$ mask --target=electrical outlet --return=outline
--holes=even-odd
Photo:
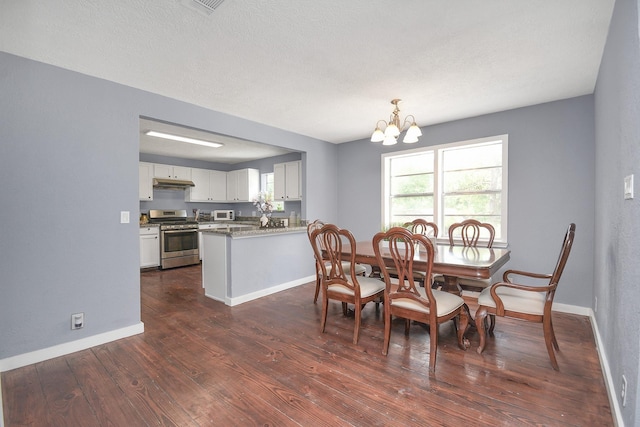
[[[627,386],[627,381],[625,376],[623,374],[622,376],[622,381],[621,392],[622,406],[624,407],[626,406]]]
[[[128,211],[121,211],[120,214],[120,222],[123,223],[129,223],[130,221],[130,212]]]
[[[633,174],[626,176],[624,179],[624,198],[625,200],[634,198],[634,175]]]
[[[84,327],[84,313],[76,313],[71,315],[71,330],[80,329]]]

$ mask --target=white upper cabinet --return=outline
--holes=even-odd
[[[227,172],[212,170],[193,168],[191,170],[191,179],[195,185],[186,191],[185,200],[192,202],[227,202]]]
[[[159,164],[154,164],[154,177],[159,178],[168,178],[184,180],[191,180],[191,168],[188,167]]]
[[[139,195],[140,201],[149,201],[153,200],[153,173],[154,165],[150,163],[139,162]]]
[[[258,194],[260,190],[260,172],[256,169],[242,169],[239,170],[227,172],[227,193],[226,195],[227,201],[234,202],[251,202]]]
[[[292,200],[302,200],[301,168],[302,162],[300,161],[294,161],[292,162],[274,164],[274,199],[283,201]]]

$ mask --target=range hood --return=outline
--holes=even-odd
[[[194,187],[196,185],[192,181],[166,178],[153,178],[153,187],[157,189],[161,189],[182,190],[186,189],[190,187]]]

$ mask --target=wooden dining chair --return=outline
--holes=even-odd
[[[355,323],[353,339],[353,343],[357,345],[360,329],[362,308],[369,302],[373,301],[378,302],[382,300],[385,286],[383,282],[377,278],[362,277],[357,275],[355,258],[356,244],[354,237],[348,230],[340,228],[332,224],[326,224],[311,233],[310,239],[320,273],[322,291],[322,306],[321,331],[325,332],[329,300],[334,300],[342,302],[343,314],[346,314],[346,304],[353,304],[355,313]],[[349,251],[343,252],[345,245],[349,245]]]
[[[560,254],[553,273],[549,274],[534,273],[517,270],[509,270],[504,273],[502,282],[495,283],[481,292],[478,298],[479,307],[475,315],[475,322],[480,338],[480,343],[477,351],[480,355],[485,348],[486,322],[487,315],[493,318],[488,332],[492,336],[495,325],[495,316],[514,318],[543,324],[545,342],[552,366],[555,370],[559,370],[554,350],[560,351],[553,328],[551,312],[554,298],[560,279],[569,256],[574,239],[576,226],[572,223],[567,229]],[[511,276],[519,276],[532,279],[549,280],[545,286],[535,286],[519,284],[512,281]]]
[[[481,247],[491,248],[495,237],[495,228],[490,223],[483,223],[474,219],[469,219],[453,224],[449,227],[448,234],[450,246]],[[458,277],[458,284],[462,287],[480,290],[486,288],[492,284],[492,279],[482,279],[463,277]],[[444,278],[441,274],[434,277],[434,285],[439,286],[444,285]]]
[[[402,226],[415,234],[420,234],[432,239],[438,238],[438,227],[435,223],[426,221],[425,219],[419,218],[404,224]],[[427,281],[423,271],[414,271],[414,279],[419,283],[422,288],[424,286]],[[398,274],[394,267],[389,267],[388,270],[391,277],[397,278]],[[429,284],[431,284],[432,280],[431,275],[430,277]]]
[[[458,346],[465,351],[470,343],[463,337],[469,321],[462,297],[450,293],[433,289],[429,286],[422,287],[416,286],[415,273],[418,269],[414,263],[417,253],[426,255],[426,266],[419,270],[427,277],[431,277],[433,264],[434,248],[430,240],[425,235],[413,233],[402,227],[395,227],[385,232],[377,233],[373,238],[373,247],[378,265],[385,265],[384,258],[390,258],[398,275],[397,279],[392,278],[387,269],[382,269],[385,284],[384,299],[384,314],[385,320],[383,354],[387,356],[390,340],[392,316],[405,318],[405,334],[409,333],[411,320],[430,325],[430,358],[429,363],[430,371],[435,371],[438,339],[438,325],[451,319],[459,318],[457,332]]]
[[[321,271],[320,267],[316,261],[316,284],[314,298],[314,304],[317,303],[318,298],[321,285]],[[307,229],[307,233],[311,243],[313,246],[313,242],[311,242],[311,234],[314,230],[322,228],[324,224],[321,220],[316,220],[308,224]],[[364,276],[366,273],[366,267],[360,264],[356,264],[355,268],[357,276],[358,275]],[[349,261],[345,261],[343,265],[343,269],[347,271],[351,270],[350,269]],[[328,268],[331,268],[329,264]]]

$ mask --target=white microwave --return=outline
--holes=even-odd
[[[233,221],[235,218],[234,211],[232,210],[215,210],[213,211],[212,212],[212,217],[211,219],[215,221]]]

